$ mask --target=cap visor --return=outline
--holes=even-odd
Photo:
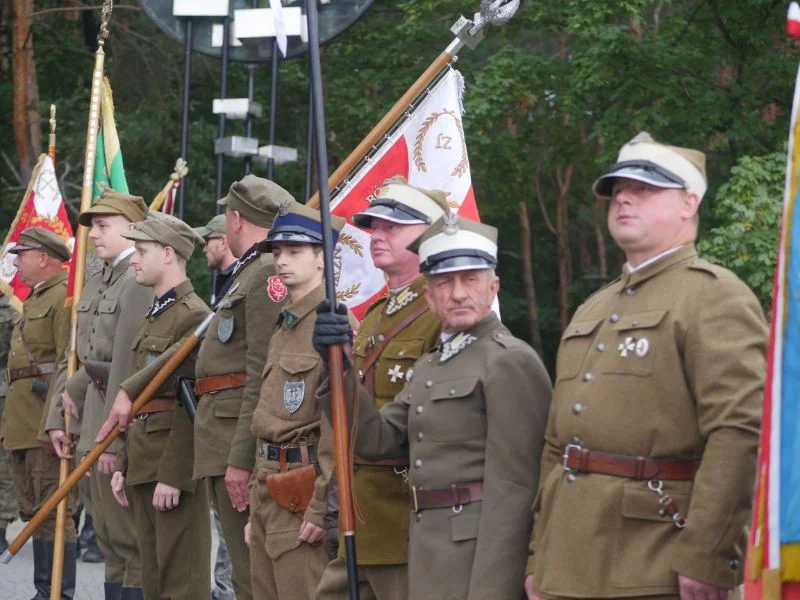
[[[399,224],[407,225],[416,224],[426,224],[426,222],[397,208],[384,205],[373,205],[363,211],[356,214],[352,217],[353,223],[357,226],[363,228],[371,228],[372,219],[377,218]]]
[[[211,229],[207,227],[204,226],[202,227],[193,228],[194,232],[199,236],[205,241],[206,237],[213,233]]]
[[[225,197],[220,199],[215,203],[219,206],[227,206],[228,202],[227,196]]]
[[[133,230],[126,231],[120,234],[123,238],[135,241],[152,241],[162,243],[154,237],[141,231],[135,229],[131,229]]]
[[[684,185],[671,180],[665,176],[655,171],[633,167],[623,167],[600,177],[593,183],[593,192],[597,197],[604,198],[611,198],[613,189],[613,184],[615,179],[620,178],[634,180],[646,183],[660,188],[669,189],[683,189]]]
[[[91,220],[93,216],[102,215],[118,215],[123,214],[120,210],[103,204],[97,204],[84,211],[79,214],[78,220],[80,224],[86,227],[91,227]]]
[[[18,244],[13,247],[14,248],[10,248],[6,251],[9,253],[14,254],[27,250],[37,250],[45,252],[47,250],[43,247],[39,247],[29,246],[22,244]]]
[[[480,270],[494,268],[496,265],[487,260],[474,256],[459,256],[448,258],[437,262],[428,269],[424,271],[426,275],[433,275],[460,271],[473,270]]]

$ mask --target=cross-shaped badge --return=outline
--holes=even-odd
[[[391,378],[391,382],[394,383],[399,379],[403,378],[405,374],[401,369],[401,365],[396,364],[393,368],[388,371],[388,374]]]
[[[625,341],[619,344],[618,349],[621,358],[626,358],[629,352],[633,352],[636,346],[633,337],[626,337]]]

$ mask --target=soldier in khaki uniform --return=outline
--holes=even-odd
[[[120,504],[126,505],[130,493],[142,566],[144,599],[196,600],[210,598],[210,579],[209,566],[211,547],[208,493],[206,487],[192,479],[193,459],[193,426],[186,411],[176,398],[176,377],[191,376],[196,355],[192,353],[144,407],[128,431],[125,447],[126,465],[113,475],[112,486]],[[174,217],[160,213],[149,213],[147,218],[122,235],[134,241],[136,250],[130,261],[136,270],[136,282],[153,288],[155,300],[131,346],[135,374],[122,382],[110,414],[97,437],[101,440],[116,423],[127,427],[132,398],[137,397],[153,376],[146,368],[171,346],[191,333],[209,313],[208,307],[195,293],[191,283],[186,277],[186,262],[191,255],[198,236],[187,224]]]
[[[77,351],[81,366],[64,386],[63,398],[53,398],[45,427],[59,456],[63,454],[63,444],[68,443],[63,427],[63,405],[76,419],[81,418],[78,451],[81,455],[92,449],[97,432],[110,411],[120,383],[134,373],[129,350],[153,298],[152,289],[136,283],[134,269],[130,262],[134,249],[132,241],[121,236],[135,223],[144,219],[146,208],[143,198],[116,192],[110,188],[105,190],[94,206],[80,214],[79,223],[90,228],[89,236],[94,243],[96,255],[104,262],[103,269],[88,279],[77,305],[78,317]],[[105,599],[111,600],[141,597],[141,570],[133,514],[114,501],[110,481],[123,440],[116,440],[93,468],[89,480],[93,522],[99,544],[105,556]],[[66,374],[67,363],[64,359],[59,367]]]
[[[18,507],[13,489],[9,457],[4,449],[0,446],[0,554],[6,550],[8,545],[6,534],[6,530],[11,522],[18,517]],[[7,363],[13,327],[14,310],[9,304],[7,296],[0,294],[0,416],[3,412],[7,387],[6,378],[4,374],[7,368]]]
[[[538,466],[551,392],[550,380],[537,354],[525,343],[513,337],[490,309],[500,284],[495,274],[497,229],[447,214],[410,246],[420,256],[420,271],[426,276],[425,295],[430,308],[440,318],[442,344],[424,354],[405,375],[407,382],[395,399],[378,410],[363,385],[358,386],[358,425],[354,450],[365,459],[380,460],[407,456],[410,462],[409,476],[411,516],[408,559],[409,597],[415,600],[467,599],[472,600],[514,600],[522,595],[531,506],[538,486]],[[330,312],[326,312],[327,331],[318,325],[314,333],[314,344],[323,355],[328,345],[347,340],[347,326],[342,320],[337,335]],[[330,397],[324,388],[318,398],[327,412],[330,408]],[[352,373],[346,374],[345,393],[353,389]]]
[[[316,315],[315,309],[324,296],[323,276],[322,233],[319,211],[295,203],[282,207],[267,238],[267,249],[273,252],[277,272],[288,292],[288,304],[281,312],[270,341],[259,401],[252,418],[252,432],[258,438],[255,468],[251,482],[250,520],[249,530],[253,595],[257,600],[311,600],[328,559],[322,543],[326,492],[333,465],[331,431],[314,396],[325,370],[311,343],[311,334]],[[332,216],[335,240],[345,221]]]
[[[628,259],[621,276],[579,306],[562,338],[557,361],[555,396],[548,423],[540,492],[526,584],[530,597],[622,597],[725,598],[741,580],[745,538],[742,532],[750,516],[760,423],[768,327],[754,294],[732,272],[698,258],[694,247],[700,202],[706,189],[705,156],[697,151],[657,143],[645,133],[624,144],[617,163],[593,185],[596,196],[609,199],[608,229]]]
[[[194,228],[195,232],[204,240],[203,251],[206,257],[209,269],[217,270],[211,297],[212,308],[214,308],[227,290],[229,280],[236,265],[237,258],[232,251],[226,232],[226,219],[225,214],[219,214],[214,217],[204,226]]]
[[[268,325],[277,321],[284,299],[269,293],[269,280],[276,277],[271,254],[262,252],[259,243],[264,241],[282,203],[294,203],[290,193],[269,180],[250,175],[232,185],[227,196],[218,203],[226,209],[227,243],[239,259],[232,268],[226,292],[219,300],[215,316],[201,345],[195,369],[195,392],[199,401],[195,423],[195,455],[194,478],[207,480],[212,501],[218,512],[231,560],[234,589],[238,600],[252,599],[249,551],[244,540],[244,528],[248,521],[248,483],[255,460],[256,441],[250,430],[253,411],[258,402],[269,339]]]
[[[449,209],[443,192],[415,189],[400,177],[389,181],[379,190],[367,209],[353,216],[354,224],[372,231],[370,250],[373,263],[386,273],[389,293],[371,306],[360,325],[353,346],[354,369],[378,409],[390,402],[403,388],[406,374],[420,357],[439,342],[440,326],[438,316],[428,309],[423,290],[425,279],[419,272],[419,256],[405,248]],[[376,462],[357,456],[353,484],[354,492],[366,522],[357,524],[359,595],[362,600],[408,600],[408,488],[405,482],[408,466],[407,457]],[[328,564],[317,592],[317,600],[331,600],[348,597],[348,585],[344,549],[340,543],[339,556]]]
[[[11,451],[13,483],[22,518],[29,520],[58,486],[60,462],[52,446],[39,440],[41,423],[53,373],[68,344],[70,315],[65,305],[67,272],[62,264],[70,259],[70,251],[56,234],[40,227],[30,227],[23,231],[16,246],[8,251],[17,254],[15,265],[22,280],[33,289],[23,305],[23,312],[13,331],[8,362],[7,377],[9,384],[0,439],[5,449]],[[37,594],[35,599],[49,599],[56,517],[53,511],[33,536],[34,560],[34,584]],[[62,598],[72,598],[75,590],[76,560],[76,531],[72,519],[66,520]]]

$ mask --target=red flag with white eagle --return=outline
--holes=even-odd
[[[0,252],[0,292],[9,297],[9,302],[17,311],[21,312],[22,304],[29,294],[30,288],[22,282],[13,263],[15,256],[7,251],[16,245],[21,232],[27,228],[35,226],[44,228],[54,232],[65,241],[71,251],[74,245],[73,229],[68,219],[65,205],[58,184],[53,159],[47,154],[41,154],[33,172],[26,192]],[[66,262],[65,269],[70,265]]]
[[[364,209],[371,198],[386,180],[399,175],[405,177],[411,185],[423,188],[443,190],[452,209],[468,219],[479,220],[472,184],[465,136],[462,121],[461,97],[463,88],[463,79],[460,73],[451,69],[428,91],[427,95],[395,130],[381,147],[341,189],[331,200],[331,213],[347,218],[347,224],[341,234],[334,255],[335,276],[338,299],[350,308],[358,319],[362,318],[370,304],[386,292],[384,273],[373,265],[369,251],[370,233],[353,226],[352,215]]]

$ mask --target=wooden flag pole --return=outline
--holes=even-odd
[[[98,45],[95,55],[90,101],[90,108],[87,129],[83,178],[81,194],[80,211],[84,211],[91,207],[100,112],[101,90],[104,71],[104,45],[109,33],[108,28],[113,6],[112,0],[104,0],[100,28],[97,38]],[[82,292],[86,263],[86,253],[88,241],[88,229],[79,223],[76,238],[73,284],[73,300],[71,310],[70,342],[68,356],[67,378],[73,375],[78,367],[77,342],[78,314],[78,301]],[[51,582],[50,600],[60,600],[61,596],[64,561],[64,545],[67,520],[68,500],[66,493],[58,504]],[[60,487],[67,481],[70,471],[71,458],[63,458],[60,465],[59,482]],[[70,421],[69,413],[64,411],[65,432],[69,435]]]

